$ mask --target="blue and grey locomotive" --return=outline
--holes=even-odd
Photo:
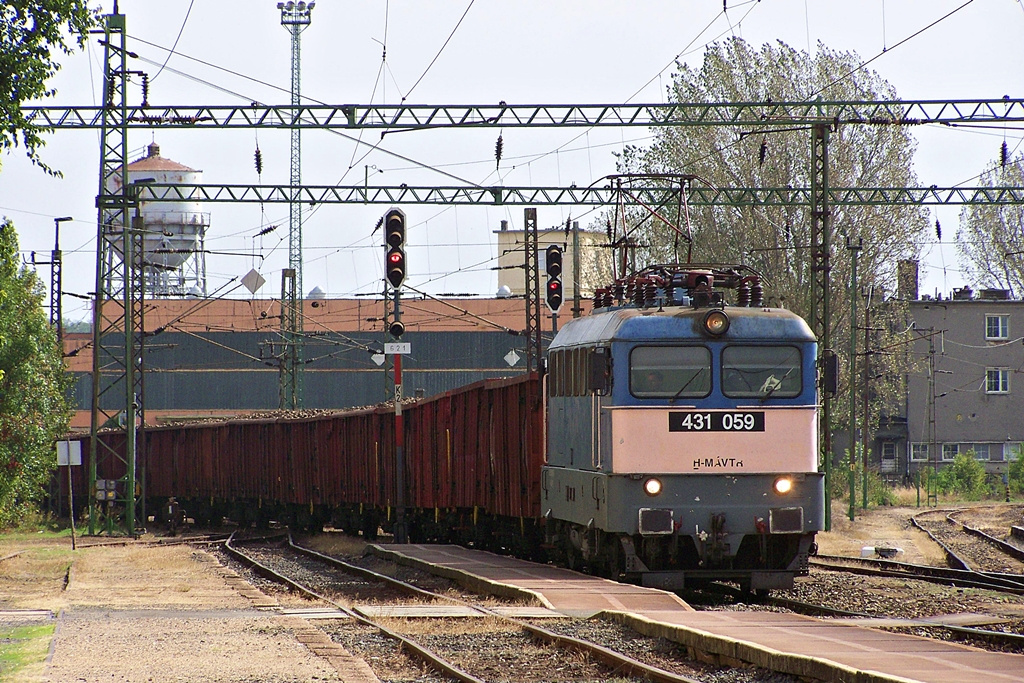
[[[733,580],[754,591],[792,587],[794,576],[807,574],[807,559],[824,519],[823,475],[818,472],[816,341],[805,321],[788,310],[763,306],[760,280],[742,268],[655,266],[596,294],[593,314],[565,323],[549,347],[547,385],[547,447],[541,482],[542,509],[548,541],[564,553],[571,567],[588,565],[656,587],[679,588],[713,580]],[[722,288],[733,290],[734,305],[726,305]]]

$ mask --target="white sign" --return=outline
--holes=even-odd
[[[394,343],[384,343],[384,351],[386,355],[406,355],[411,353],[411,342],[396,342]]]
[[[81,457],[81,442],[77,441],[56,441],[58,466],[68,466],[72,465],[79,466],[82,464]]]
[[[261,288],[266,281],[255,269],[251,269],[241,280],[241,282],[253,295]]]

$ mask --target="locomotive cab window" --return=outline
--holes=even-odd
[[[633,395],[640,398],[706,397],[711,392],[711,351],[704,346],[645,346],[633,348],[630,357],[630,390]]]
[[[722,391],[726,396],[734,398],[758,398],[763,400],[772,397],[785,398],[799,396],[802,388],[802,367],[800,350],[793,346],[745,346],[733,345],[723,349],[721,358],[722,368]]]

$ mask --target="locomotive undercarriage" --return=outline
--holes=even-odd
[[[711,581],[725,580],[737,582],[745,590],[761,591],[792,588],[794,577],[808,574],[808,557],[812,550],[814,534],[720,534],[703,538],[679,533],[651,536],[609,533],[596,528],[552,520],[547,523],[548,545],[556,550],[568,567],[664,589],[692,588]]]

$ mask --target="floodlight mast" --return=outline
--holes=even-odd
[[[291,275],[287,290],[287,298],[282,300],[282,328],[285,346],[280,368],[280,400],[282,409],[298,409],[302,406],[303,318],[301,309],[303,296],[302,269],[301,144],[301,131],[298,123],[302,118],[300,102],[301,96],[301,85],[300,34],[310,23],[314,2],[289,2],[277,2],[277,7],[281,12],[281,23],[291,34],[291,140],[289,202],[289,268]]]

